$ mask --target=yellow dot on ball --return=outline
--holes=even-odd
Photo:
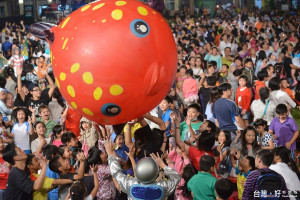
[[[75,91],[73,87],[74,86],[68,85],[67,88],[67,90],[69,94],[71,97],[75,97]]]
[[[80,64],[78,63],[76,63],[72,65],[71,69],[71,73],[74,73],[78,71],[80,67]]]
[[[88,72],[84,72],[86,73],[83,73],[83,78],[84,82],[88,84],[92,84],[93,82],[93,77],[92,73]]]
[[[77,109],[77,104],[75,102],[71,102],[71,106],[75,109]]]
[[[86,114],[92,116],[95,114],[90,110],[87,108],[83,108],[82,111]]]
[[[115,5],[120,6],[126,5],[128,3],[125,1],[117,1],[115,4]]]
[[[137,9],[139,14],[143,15],[144,16],[148,15],[148,13],[147,9],[141,6],[140,5]]]
[[[93,9],[93,11],[98,9],[104,6],[105,4],[106,3],[101,3],[93,7],[92,11]]]
[[[91,5],[87,5],[85,6],[80,10],[83,12],[90,8]]]
[[[93,95],[94,95],[95,100],[99,100],[101,98],[102,94],[103,93],[101,88],[99,87],[97,87],[94,91]]]
[[[70,19],[70,17],[67,17],[64,21],[61,27],[63,29],[69,21]]]
[[[123,93],[123,89],[120,85],[114,84],[116,85],[112,85],[110,88],[110,94],[115,96],[119,95]]]
[[[66,73],[62,72],[60,74],[60,80],[64,81],[66,78]]]
[[[60,88],[60,84],[57,78],[55,76],[55,81],[58,88]]]
[[[117,10],[112,11],[111,15],[113,19],[118,20],[122,19],[123,14],[122,10],[119,9],[115,9]]]
[[[63,44],[62,49],[64,49],[65,48],[68,41],[68,38],[66,38]]]
[[[102,23],[104,23],[108,20],[104,19],[103,18]]]
[[[156,14],[155,10],[154,12],[153,10],[153,14]]]

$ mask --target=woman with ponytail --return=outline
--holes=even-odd
[[[275,110],[276,106],[274,101],[269,99],[270,93],[268,88],[266,87],[262,87],[261,89],[260,87],[259,93],[260,99],[254,100],[251,105],[251,110],[254,116],[254,117],[253,121],[257,121],[256,120],[261,118],[267,121],[267,125],[270,125],[271,122],[275,116]]]
[[[272,152],[274,156],[273,162],[275,162],[269,168],[275,171],[281,175],[284,179],[286,183],[287,189],[290,191],[297,191],[299,195],[300,191],[300,173],[294,161],[290,156],[290,150],[289,150],[284,146],[280,146],[282,147],[278,147],[274,148]],[[295,199],[297,198],[291,197],[289,198],[291,199]]]

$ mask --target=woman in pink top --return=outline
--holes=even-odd
[[[190,69],[186,71],[187,79],[184,80],[183,85],[183,91],[184,101],[187,105],[188,106],[192,104],[197,102],[199,98],[198,95],[198,86],[197,82],[193,77],[193,73],[192,69]]]

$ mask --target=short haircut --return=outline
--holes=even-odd
[[[242,74],[242,70],[240,69],[236,69],[233,73],[234,76],[240,76]]]
[[[230,67],[226,64],[222,64],[222,67],[224,65],[228,70],[229,68]]]
[[[26,167],[28,165],[32,165],[32,161],[35,156],[36,155],[30,154],[28,154],[27,156],[26,163]]]
[[[285,104],[280,104],[276,106],[276,114],[286,114],[288,112],[287,107]]]
[[[201,112],[201,108],[198,104],[194,103],[194,104],[189,105],[187,109],[187,110],[191,108],[193,108],[197,110],[197,112]]]
[[[215,86],[217,81],[217,78],[214,76],[208,76],[206,79],[207,84],[210,86]]]
[[[163,99],[166,100],[168,103],[169,104],[173,103],[173,99],[168,95]]]
[[[74,133],[72,132],[67,132],[63,134],[61,138],[61,142],[64,144],[66,144],[66,143],[71,141],[71,140],[73,137],[76,141],[76,137]]]
[[[238,60],[242,62],[242,58],[239,56],[238,56],[234,58],[234,62]]]
[[[50,144],[48,144],[42,148],[43,157],[44,156],[45,156],[47,160],[51,160],[52,158],[58,154],[58,147],[54,145]]]
[[[247,76],[243,75],[242,75],[238,78],[240,79],[238,80],[243,79],[247,82],[248,82],[248,80]]]
[[[221,90],[221,94],[222,96],[224,92],[232,88],[231,84],[229,83],[225,83],[227,82],[223,83],[219,85],[219,89]]]
[[[249,161],[249,165],[250,165],[252,169],[250,171],[256,170],[255,169],[255,158],[251,156],[246,156],[245,159],[247,159]]]
[[[53,171],[53,172],[60,173],[59,168],[60,166],[61,168],[61,162],[60,164],[59,159],[62,157],[58,156],[56,156],[50,160],[49,165],[49,169]]]
[[[272,152],[266,149],[262,149],[258,151],[257,150],[256,156],[262,160],[262,164],[268,167],[272,164],[273,160],[273,156],[274,157],[272,153]]]
[[[275,91],[280,89],[280,82],[278,78],[276,77],[274,77],[270,79],[269,84],[270,85],[268,85],[271,90],[274,91]]]
[[[15,156],[17,155],[15,148],[16,147],[14,143],[8,143],[7,145],[2,152],[3,160],[7,162],[12,165],[14,165],[15,164],[14,157]]]
[[[257,73],[257,77],[259,81],[263,81],[264,79],[268,77],[268,72],[265,70],[261,70]]]
[[[213,157],[209,155],[203,155],[200,159],[199,163],[200,165],[200,170],[206,172],[208,172],[212,166],[213,167],[215,165],[215,161],[214,157]]]
[[[210,60],[209,65],[211,65],[215,67],[217,66],[217,62],[215,61],[211,61]]]
[[[253,62],[251,58],[247,58],[244,63],[246,64],[250,62],[253,64]]]
[[[38,108],[38,112],[41,113],[43,111],[41,110],[48,109],[49,111],[49,107],[47,105],[43,104]]]
[[[46,126],[44,122],[40,121],[36,121],[33,125],[33,127],[35,130],[38,124],[43,124],[46,129]]]
[[[234,190],[233,185],[231,181],[225,178],[220,178],[222,179],[217,180],[215,184],[215,190],[218,196],[223,199],[227,199],[232,195],[233,191]]]
[[[280,84],[282,81],[288,81],[287,78],[281,78],[280,80]]]

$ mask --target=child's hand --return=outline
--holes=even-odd
[[[110,141],[108,137],[107,138],[106,136],[105,141],[103,141],[104,146],[106,151],[108,155],[108,156],[113,154],[114,150],[114,146],[112,142]]]
[[[36,155],[36,156],[38,159],[39,163],[42,168],[47,168],[47,165],[46,158],[41,156],[42,155]]]
[[[128,154],[125,150],[126,155],[130,158],[134,158],[135,151],[135,147],[131,147],[133,148],[130,148]]]
[[[169,153],[167,149],[163,154],[162,157],[163,159],[168,160],[169,160],[169,156],[168,155]]]
[[[191,124],[191,120],[187,118],[186,119],[185,121],[188,126],[192,125]]]
[[[28,116],[28,120],[27,120],[30,125],[32,122],[32,120],[30,116]]]
[[[79,162],[84,162],[86,158],[85,157],[83,152],[81,152],[76,155],[77,160],[81,161]]]
[[[170,121],[168,119],[165,124],[166,127],[169,127],[170,123]]]
[[[235,149],[231,149],[230,155],[236,155],[236,150]]]
[[[175,122],[176,116],[174,112],[171,112],[170,115],[171,122]]]
[[[158,165],[162,168],[164,168],[166,165],[163,161],[161,157],[160,157],[158,153],[157,154],[156,156],[154,153],[151,153],[150,155],[152,159],[156,161]]]
[[[35,114],[36,111],[35,106],[29,106],[29,110],[33,113],[31,114]]]
[[[241,154],[240,151],[237,151],[235,155],[238,160],[241,158]]]
[[[92,172],[93,173],[97,173],[98,167],[98,165],[93,165],[95,164],[89,166]]]

